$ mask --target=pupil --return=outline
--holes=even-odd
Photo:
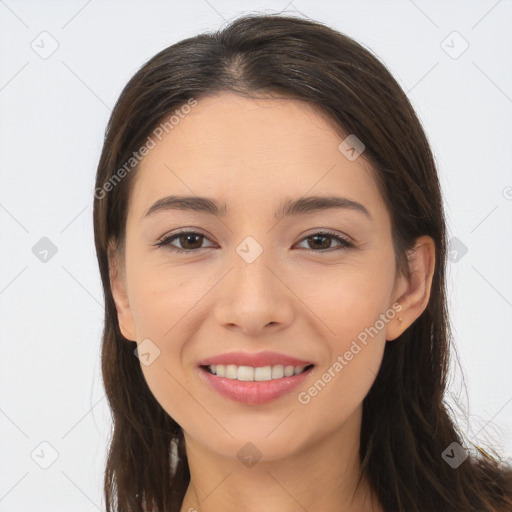
[[[185,235],[181,237],[181,241],[182,245],[186,247],[190,239],[199,238],[203,235],[189,234],[189,235]],[[194,245],[194,244],[192,241],[192,245]],[[182,242],[185,241],[185,243]]]
[[[321,239],[328,240],[329,237],[322,235],[318,235],[311,237],[315,240]],[[323,244],[319,244],[325,246],[322,248],[329,248],[329,242]],[[316,248],[318,248],[317,246]]]

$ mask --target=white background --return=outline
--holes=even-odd
[[[1,346],[0,369],[0,511],[15,512],[73,510],[77,512],[103,510],[102,483],[110,420],[100,376],[99,355],[102,324],[102,294],[93,245],[92,214],[94,179],[107,118],[123,86],[145,61],[168,45],[201,32],[216,29],[241,14],[261,11],[298,13],[322,21],[363,43],[381,58],[404,88],[422,120],[438,162],[451,236],[456,236],[467,248],[467,254],[449,265],[449,298],[454,335],[467,386],[469,402],[461,385],[461,370],[455,366],[450,402],[463,405],[468,414],[459,413],[460,426],[477,443],[492,442],[505,456],[512,456],[512,199],[512,66],[511,1],[326,1],[231,1],[227,0],[151,1],[28,1],[0,0],[1,67],[0,72],[0,219],[1,233],[0,270]],[[42,263],[31,250],[42,237],[49,237],[58,253]],[[57,50],[45,60],[30,46],[51,48],[51,37],[59,44]],[[39,466],[51,463],[53,450],[59,455],[47,470]],[[459,56],[452,58],[464,48],[464,39],[470,47]]]

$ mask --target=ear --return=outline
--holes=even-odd
[[[108,247],[109,275],[111,289],[116,307],[119,326],[122,335],[129,341],[135,341],[135,326],[131,309],[128,298],[126,283],[126,275],[122,252],[117,246],[115,242],[111,241]]]
[[[430,296],[433,276],[435,267],[435,243],[431,237],[427,236],[422,236],[417,239],[414,246],[408,253],[408,261],[410,273],[409,279],[403,275],[399,276],[397,283],[394,303],[400,303],[395,307],[396,315],[388,324],[386,331],[386,339],[390,341],[395,339],[403,333],[422,313],[426,308],[428,304]]]

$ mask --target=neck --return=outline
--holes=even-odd
[[[262,459],[250,467],[246,467],[236,458],[229,458],[219,455],[185,434],[186,448],[191,477],[180,512],[238,512],[242,508],[248,512],[290,512],[300,510],[321,510],[325,512],[382,512],[368,484],[363,479],[358,487],[360,474],[359,439],[362,409],[358,409],[339,430],[320,440],[314,440],[301,450],[279,460]]]

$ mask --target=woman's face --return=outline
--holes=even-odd
[[[122,335],[138,343],[141,368],[150,389],[165,411],[180,424],[188,438],[219,454],[233,458],[250,441],[263,459],[271,460],[298,452],[339,431],[357,428],[363,399],[372,385],[380,365],[385,343],[399,334],[397,301],[406,283],[396,271],[389,215],[363,155],[339,148],[342,139],[325,118],[306,103],[288,99],[251,100],[229,93],[200,100],[156,145],[144,159],[133,184],[127,217],[124,259],[113,285]],[[337,207],[318,208],[322,198],[342,197]],[[300,199],[302,205],[287,212],[287,206]],[[190,199],[181,203],[164,200],[169,197]],[[190,232],[188,236],[169,237],[183,231]],[[219,207],[215,214],[211,207],[213,202]]]

